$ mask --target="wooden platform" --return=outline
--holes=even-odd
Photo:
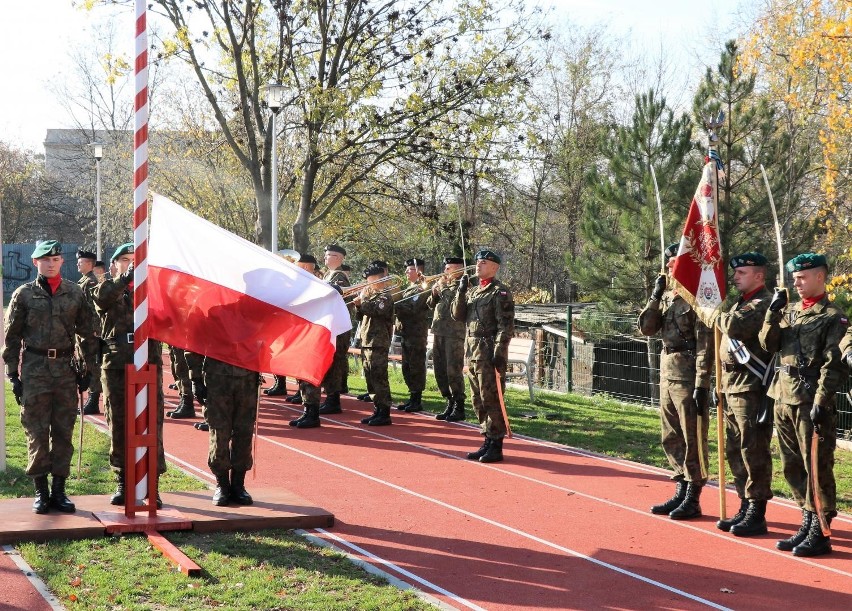
[[[164,507],[157,515],[176,524],[161,530],[174,530],[176,526],[187,527],[199,532],[253,530],[268,528],[286,529],[328,527],[334,525],[334,516],[326,510],[312,506],[309,502],[285,490],[274,488],[249,488],[255,502],[252,506],[215,507],[211,501],[212,491],[161,493]],[[109,504],[109,495],[71,496],[78,510],[73,514],[62,514],[52,509],[48,514],[40,515],[32,513],[32,498],[10,499],[0,500],[0,544],[11,544],[28,541],[45,541],[59,539],[77,539],[103,537],[114,531],[141,531],[145,528],[113,528],[114,524],[124,522],[123,509]],[[149,514],[138,514],[139,526],[143,526]]]

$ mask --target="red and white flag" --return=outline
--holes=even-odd
[[[719,309],[726,295],[725,265],[723,259],[718,225],[717,186],[718,179],[716,162],[711,159],[703,168],[701,180],[691,203],[680,244],[671,275],[678,286],[678,293],[693,306],[700,320],[712,328],[720,313]]]
[[[164,197],[154,194],[151,215],[148,260],[148,291],[150,336],[175,346],[251,370],[295,377],[318,386],[333,359],[336,336],[352,328],[349,313],[340,294],[333,287],[278,256],[203,219]]]

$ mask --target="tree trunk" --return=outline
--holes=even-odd
[[[309,227],[310,215],[312,211],[312,200],[316,177],[320,166],[316,146],[311,141],[304,165],[305,171],[300,198],[299,212],[292,229],[292,236],[293,248],[302,254],[308,252],[310,248]]]

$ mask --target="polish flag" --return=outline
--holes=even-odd
[[[203,219],[164,197],[153,194],[148,257],[148,316],[150,336],[172,345],[254,371],[291,376],[318,386],[334,357],[336,336],[352,328],[349,314],[342,298],[335,288],[278,256]]]
[[[678,286],[678,293],[692,305],[699,319],[712,329],[720,313],[720,307],[726,296],[725,264],[723,260],[718,224],[717,187],[718,176],[716,162],[711,159],[703,168],[701,179],[690,206],[678,252],[671,275]]]

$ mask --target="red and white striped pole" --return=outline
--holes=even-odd
[[[134,365],[136,372],[142,371],[148,364],[147,283],[148,189],[148,47],[146,14],[147,8],[146,0],[135,0],[135,64],[134,171],[134,243],[135,247],[134,266]],[[148,490],[148,462],[145,448],[137,447],[135,453],[134,477],[135,487],[135,499],[146,498]],[[146,427],[149,419],[147,410],[156,408],[148,405],[148,389],[145,384],[137,388],[134,413],[136,423]],[[149,498],[149,504],[153,503],[154,498]]]

